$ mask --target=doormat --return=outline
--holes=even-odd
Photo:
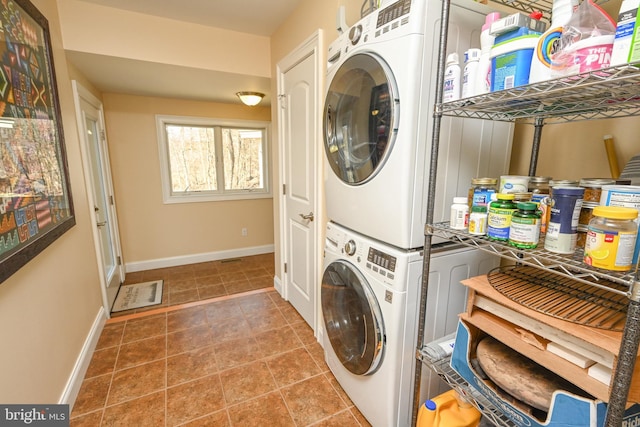
[[[163,280],[157,280],[155,281],[145,282],[131,285],[121,286],[118,293],[112,308],[111,312],[117,312],[144,307],[160,304],[162,302],[163,284]]]

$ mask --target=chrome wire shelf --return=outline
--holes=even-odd
[[[596,269],[583,263],[583,249],[577,249],[573,254],[563,255],[544,250],[544,236],[541,236],[537,249],[519,249],[500,242],[490,240],[485,236],[470,235],[467,231],[450,229],[448,222],[426,225],[425,232],[437,237],[457,242],[466,246],[473,247],[513,261],[517,263],[534,267],[562,275],[604,290],[628,296],[635,277],[633,270],[628,272],[616,272]],[[625,290],[610,288],[603,280],[625,285]]]
[[[423,349],[419,352],[419,356],[422,363],[434,372],[453,389],[455,389],[461,396],[475,407],[491,422],[496,426],[513,427],[516,425],[508,419],[503,412],[496,407],[485,397],[470,385],[454,370],[450,367],[450,356],[440,359],[433,359],[430,354]]]
[[[536,118],[544,119],[545,123],[559,123],[583,120],[634,116],[640,114],[640,61],[632,64],[609,68],[534,84],[527,85],[441,104],[442,115],[448,116],[507,121],[534,122]]]
[[[553,3],[552,0],[533,0],[529,1],[511,0],[493,0],[493,2],[527,13],[538,11],[543,13],[544,18],[550,19],[552,10]],[[608,0],[597,0],[593,3],[601,4],[607,2]]]
[[[533,0],[529,1],[511,0],[492,0],[496,3],[524,12],[528,14],[532,12],[538,11],[543,13],[543,17],[550,21],[553,3],[552,0]]]

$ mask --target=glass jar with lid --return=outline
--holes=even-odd
[[[584,199],[585,202],[590,202],[599,203],[602,190],[602,186],[607,185],[613,185],[617,182],[613,179],[607,178],[582,178],[578,185],[585,188]]]
[[[549,195],[551,177],[541,176],[531,176],[529,182],[528,191],[532,193],[532,197],[531,200],[539,203],[541,200]]]
[[[491,200],[491,194],[497,193],[497,178],[483,177],[478,178],[473,178],[471,181],[471,187],[469,188],[468,195],[469,211],[471,212],[473,208],[479,206],[487,208]]]

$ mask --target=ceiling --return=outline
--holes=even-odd
[[[260,105],[270,105],[270,79],[262,77],[212,71],[73,51],[67,51],[69,61],[76,67],[101,91],[139,95],[201,100],[230,103],[240,102],[234,94],[236,90],[247,90],[263,92],[267,95]],[[277,29],[295,9],[302,0],[117,0],[80,0],[90,3],[161,17],[263,36],[271,36]],[[228,88],[237,88],[232,91]]]

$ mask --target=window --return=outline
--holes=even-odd
[[[176,203],[261,198],[271,197],[269,182],[269,149],[267,132],[268,122],[208,119],[204,118],[168,116],[156,116],[161,166],[161,171],[164,203]]]

